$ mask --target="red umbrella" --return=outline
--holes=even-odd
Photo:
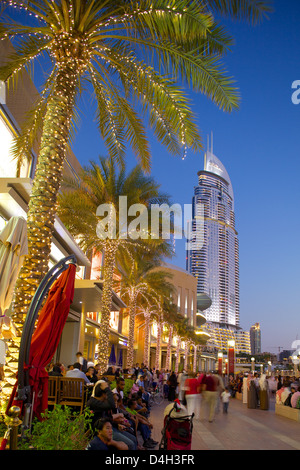
[[[51,360],[56,350],[66,321],[69,313],[69,308],[73,300],[76,266],[72,264],[63,272],[54,284],[50,291],[46,302],[39,316],[36,329],[33,335],[30,348],[29,365],[30,369],[29,376],[29,381],[31,388],[32,396],[34,397],[33,406],[33,414],[41,420],[41,414],[48,408],[48,374],[44,368]]]
[[[50,290],[46,301],[39,315],[37,325],[31,341],[29,356],[29,364],[25,364],[24,367],[29,369],[29,383],[31,391],[32,409],[33,415],[41,420],[41,414],[44,413],[48,406],[48,374],[44,367],[50,363],[53,357],[58,345],[69,312],[69,308],[73,300],[76,268],[75,264],[70,264],[55,282]],[[12,396],[10,401],[12,404]]]

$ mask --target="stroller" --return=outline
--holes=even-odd
[[[170,450],[182,450],[186,451],[191,450],[192,435],[193,425],[193,421],[194,413],[191,415],[183,415],[182,409],[178,416],[175,416],[175,413],[179,412],[181,408],[179,400],[176,400],[170,410],[166,415],[164,419],[164,427],[162,431],[162,437],[161,441],[159,445],[159,449]]]

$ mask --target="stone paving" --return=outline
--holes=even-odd
[[[204,405],[201,409],[203,417],[199,420],[194,420],[194,424],[191,450],[300,450],[300,423],[275,414],[275,398],[270,399],[270,410],[250,409],[238,399],[230,399],[228,414],[223,414],[222,407],[219,413],[216,413],[214,421],[210,423],[207,418],[207,414]],[[163,427],[163,413],[164,409],[169,403],[166,399],[162,405],[153,405],[151,412],[150,419],[154,427],[152,434],[153,439],[160,442],[161,438],[161,431]]]

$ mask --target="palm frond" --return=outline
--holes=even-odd
[[[240,20],[245,20],[253,24],[259,23],[261,21],[265,18],[268,18],[268,14],[273,11],[272,3],[271,1],[255,0],[207,0],[207,7],[212,11],[227,17],[234,18]]]

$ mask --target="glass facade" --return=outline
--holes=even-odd
[[[260,354],[261,352],[261,332],[260,325],[259,323],[255,323],[255,324],[251,326],[250,331],[251,352],[251,354],[255,355],[256,354]]]
[[[239,327],[239,250],[238,237],[235,227],[234,202],[233,190],[229,176],[225,168],[214,154],[207,152],[205,159],[204,171],[198,171],[198,185],[194,189],[194,194],[192,203],[193,209],[192,220],[190,224],[190,242],[196,239],[196,230],[203,230],[203,243],[201,247],[193,249],[187,251],[187,270],[197,278],[197,292],[206,294],[212,299],[212,305],[204,312],[207,322],[216,323],[220,326],[228,326]],[[200,214],[203,214],[202,224],[195,224]]]

